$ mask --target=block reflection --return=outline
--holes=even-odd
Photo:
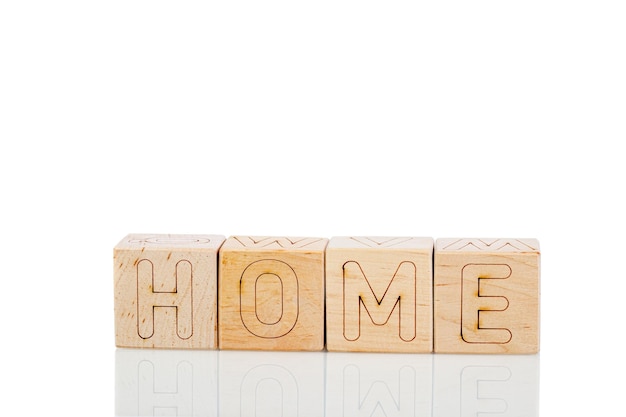
[[[219,355],[219,410],[221,416],[312,416],[321,416],[324,412],[324,384],[325,354],[321,352],[265,352],[221,351]]]
[[[117,349],[116,354],[116,416],[217,416],[217,351]]]
[[[327,395],[326,416],[430,416],[432,405],[432,355],[404,354],[370,354],[328,353],[327,361],[326,397]]]
[[[481,415],[500,416],[539,416],[539,355],[434,355],[433,392],[433,416],[477,416]]]
[[[118,349],[116,353],[116,416],[339,416],[461,416],[539,416],[539,355],[441,355],[296,352],[210,351]]]

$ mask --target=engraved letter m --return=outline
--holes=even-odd
[[[343,332],[346,340],[355,341],[360,338],[361,316],[361,310],[365,310],[373,324],[380,326],[387,324],[396,307],[399,311],[398,337],[408,343],[416,338],[416,267],[414,263],[407,261],[401,262],[392,277],[382,295],[378,296],[358,262],[348,261],[343,266],[343,302],[344,308],[343,315],[344,323]]]

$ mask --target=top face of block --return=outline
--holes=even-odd
[[[443,239],[437,239],[436,250],[442,252],[473,252],[496,253],[508,252],[519,253],[539,253],[539,242],[535,239],[523,239],[501,238],[497,239],[491,238],[466,238],[462,239],[456,238],[447,238]]]
[[[210,249],[215,250],[219,249],[226,237],[219,235],[204,235],[194,234],[190,235],[184,234],[129,234],[116,245],[115,250],[178,250],[182,249],[187,250],[203,250]]]
[[[396,249],[401,250],[405,249],[416,250],[427,250],[432,251],[434,242],[432,238],[428,237],[385,237],[363,236],[346,236],[342,237],[333,237],[329,243],[328,248],[354,249]]]
[[[230,249],[239,250],[261,250],[284,251],[324,251],[329,240],[325,238],[299,237],[280,237],[258,236],[232,236],[227,239],[222,248],[226,250]]]

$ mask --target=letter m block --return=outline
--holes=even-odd
[[[326,300],[327,350],[333,351],[408,352],[431,352],[433,343],[432,288],[432,268],[433,240],[429,238],[397,237],[334,237],[329,243],[326,254]]]
[[[115,303],[115,319],[116,343],[117,347],[182,348],[217,349],[217,254],[225,237],[209,235],[144,235],[127,235],[114,249]]]

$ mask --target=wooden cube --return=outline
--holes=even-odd
[[[435,305],[434,332],[434,352],[455,353],[535,353],[539,351],[539,275],[540,261],[539,242],[534,239],[438,239],[436,244],[434,289]]]
[[[221,349],[280,350],[294,350],[311,351],[324,349],[324,253],[328,240],[322,238],[262,237],[236,236],[228,238],[220,250],[219,273],[219,344]]]
[[[395,237],[333,237],[328,246],[326,256],[326,298],[327,350],[334,351],[407,352],[432,352],[433,337],[432,268],[433,238]]]
[[[206,235],[181,235],[131,234],[124,238],[114,249],[115,307],[115,321],[116,343],[118,347],[171,348],[192,348],[217,349],[217,256],[219,248],[225,240],[224,236]]]

